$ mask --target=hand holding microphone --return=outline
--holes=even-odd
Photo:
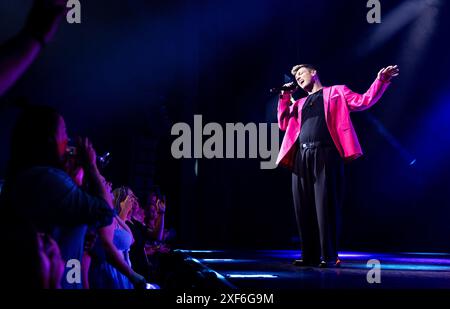
[[[272,93],[276,93],[280,92],[285,93],[289,93],[291,94],[298,90],[298,85],[296,81],[292,81],[292,82],[287,83],[280,87],[277,87],[270,89],[271,94]]]

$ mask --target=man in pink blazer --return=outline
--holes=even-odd
[[[350,112],[365,110],[377,102],[387,88],[392,78],[400,73],[397,66],[390,66],[380,70],[376,79],[366,93],[360,94],[354,92],[344,85],[322,87],[317,70],[312,65],[304,64],[294,66],[291,72],[297,81],[283,86],[278,105],[278,122],[281,130],[286,131],[276,163],[292,171],[292,186],[295,212],[299,231],[302,242],[302,258],[293,262],[296,266],[340,267],[337,249],[337,217],[342,202],[343,174],[343,162],[354,160],[363,154],[350,118]],[[307,97],[294,101],[292,95],[299,86],[308,93]]]

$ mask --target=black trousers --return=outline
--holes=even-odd
[[[297,154],[294,171],[292,175],[292,187],[295,212],[302,245],[302,259],[315,262],[320,260],[329,261],[336,261],[338,254],[338,234],[340,217],[340,213],[343,197],[343,162],[337,150],[334,145],[317,143],[301,144]]]

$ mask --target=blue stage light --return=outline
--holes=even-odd
[[[262,279],[271,278],[275,278],[279,277],[277,275],[267,274],[228,274],[227,277],[230,278],[253,278],[257,279],[261,278]]]

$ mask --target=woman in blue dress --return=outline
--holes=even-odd
[[[115,216],[113,223],[109,226],[98,230],[100,241],[97,241],[93,249],[92,260],[89,271],[89,277],[90,287],[94,289],[122,289],[145,288],[146,284],[144,277],[137,273],[132,269],[129,257],[129,250],[134,240],[131,232],[129,228],[119,216]],[[122,201],[115,196],[113,201],[118,214],[122,208],[126,207],[133,202],[128,197]],[[111,188],[111,184],[107,183],[107,187]],[[112,243],[110,240],[112,236]]]

